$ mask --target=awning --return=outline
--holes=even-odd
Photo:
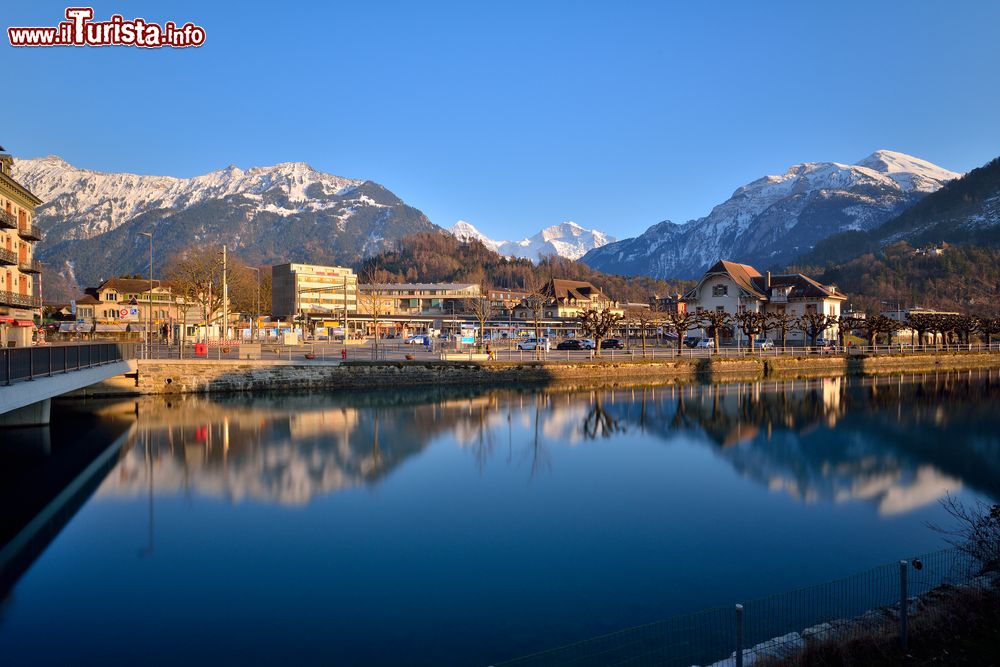
[[[58,331],[61,333],[73,333],[77,331],[75,322],[64,322],[60,323]]]
[[[17,326],[27,327],[28,326],[34,326],[34,322],[31,320],[14,320],[14,325]]]
[[[128,324],[128,330],[131,332],[146,332],[146,325],[147,324],[143,323],[132,322]]]
[[[126,332],[127,323],[113,323],[109,324],[99,323],[95,327],[95,332]]]

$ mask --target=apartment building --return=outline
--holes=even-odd
[[[34,209],[43,202],[12,177],[13,157],[5,153],[0,153],[0,344],[8,346],[31,346],[36,315],[41,317],[41,266],[34,258],[34,244],[41,239],[33,225]]]
[[[283,320],[303,315],[308,319],[323,320],[342,318],[346,308],[348,318],[358,311],[357,276],[352,269],[345,267],[287,263],[274,266],[272,270],[272,316]]]

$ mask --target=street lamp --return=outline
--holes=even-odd
[[[140,232],[139,235],[149,238],[149,294],[147,304],[146,352],[146,359],[151,358],[150,348],[151,346],[152,305],[153,287],[153,245],[152,240],[153,236],[151,232]]]

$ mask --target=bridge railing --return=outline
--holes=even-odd
[[[0,385],[8,386],[16,382],[25,381],[112,363],[139,357],[139,343],[95,342],[67,345],[52,345],[16,348],[0,348]]]

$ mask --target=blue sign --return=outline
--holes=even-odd
[[[461,338],[461,343],[464,344],[474,344],[475,340],[475,336],[464,336],[462,337]]]

